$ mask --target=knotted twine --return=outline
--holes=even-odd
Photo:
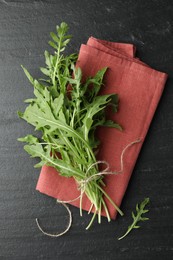
[[[43,234],[53,238],[62,236],[68,232],[72,224],[72,215],[71,211],[67,205],[66,204],[77,200],[81,198],[82,198],[83,194],[84,194],[85,190],[87,184],[98,176],[109,175],[114,175],[123,173],[124,165],[124,155],[128,148],[129,148],[135,144],[141,142],[142,138],[139,138],[125,146],[125,147],[122,151],[120,158],[120,170],[118,171],[113,171],[115,172],[110,171],[110,166],[107,161],[102,161],[100,160],[94,163],[89,166],[86,172],[86,177],[88,173],[94,166],[96,166],[102,164],[106,165],[106,168],[96,174],[90,176],[84,179],[85,180],[78,181],[78,183],[80,191],[80,195],[77,197],[71,200],[66,201],[60,200],[57,199],[56,201],[65,207],[69,215],[69,219],[68,224],[65,230],[59,233],[55,234],[49,233],[44,231],[40,225],[39,222],[38,218],[36,218],[36,223],[39,229]],[[93,206],[93,204],[91,204],[90,211],[89,209],[88,214],[90,213]]]

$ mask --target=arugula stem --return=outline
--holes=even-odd
[[[95,205],[92,203],[88,212],[88,214],[90,214],[93,207]]]
[[[102,200],[100,200],[100,203],[98,213],[98,223],[101,224],[101,212],[102,204]]]
[[[109,223],[111,220],[108,210],[108,209],[105,202],[103,198],[101,200],[105,210],[107,217]]]
[[[119,238],[117,239],[120,240],[122,239],[129,234],[133,228],[134,224],[131,228],[129,228],[125,234]]]
[[[71,150],[78,159],[80,159],[80,157],[78,153],[77,154],[77,149],[75,149],[71,143],[68,139],[68,138],[65,137],[65,134],[64,136],[61,130],[59,130],[61,134],[61,138],[64,140],[67,145],[67,148],[69,146]]]
[[[80,216],[82,216],[82,206],[83,194],[81,192],[80,201]]]
[[[94,185],[96,185],[97,186],[100,191],[101,189],[101,191],[105,196],[112,204],[122,217],[124,214],[121,210],[113,201],[110,197],[99,185],[94,183]]]
[[[95,211],[91,220],[86,228],[87,231],[91,226],[93,223],[96,216],[96,213],[98,212]]]
[[[56,83],[55,85],[56,80],[55,82],[56,75],[58,64],[60,60],[60,46],[58,43],[58,45],[57,54],[56,52],[57,57],[54,69],[53,73],[52,82],[55,89],[56,89]],[[60,35],[60,43],[62,39],[62,38]]]

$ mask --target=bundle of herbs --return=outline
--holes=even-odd
[[[84,192],[91,202],[91,206],[94,210],[93,216],[87,228],[89,228],[97,215],[99,224],[101,221],[101,212],[103,209],[106,213],[108,221],[110,221],[110,215],[105,200],[105,196],[122,216],[123,213],[104,190],[104,179],[102,174],[98,175],[99,169],[95,152],[98,148],[99,142],[95,135],[95,131],[98,126],[113,127],[118,129],[122,129],[117,123],[106,119],[106,108],[111,105],[114,112],[117,112],[118,104],[118,94],[99,95],[100,88],[103,86],[103,79],[106,72],[107,68],[100,69],[94,77],[89,77],[84,81],[82,78],[82,72],[80,68],[76,68],[77,54],[64,55],[64,51],[72,36],[68,34],[68,25],[64,22],[56,27],[56,33],[50,33],[52,39],[49,43],[55,50],[54,55],[45,50],[45,58],[46,68],[41,68],[41,72],[45,75],[45,79],[35,80],[23,66],[23,69],[27,77],[34,88],[34,98],[25,100],[28,105],[23,113],[18,111],[18,115],[32,125],[40,132],[42,137],[39,139],[31,134],[17,140],[28,143],[23,148],[33,157],[40,157],[40,162],[34,167],[41,167],[44,165],[53,166],[63,177],[73,177],[81,191],[80,202],[80,212],[82,215],[82,199]]]

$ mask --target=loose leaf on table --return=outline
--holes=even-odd
[[[124,235],[117,239],[119,240],[123,239],[126,236],[133,230],[131,229],[137,229],[141,227],[138,224],[137,226],[138,222],[143,221],[150,220],[148,219],[150,218],[141,216],[149,211],[150,210],[145,209],[145,206],[150,202],[149,198],[145,198],[144,201],[141,202],[139,206],[137,203],[136,208],[136,217],[133,211],[132,213],[133,223],[128,227],[127,231]]]

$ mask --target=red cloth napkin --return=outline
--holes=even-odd
[[[120,169],[120,159],[123,149],[130,143],[140,138],[143,141],[128,148],[124,156],[124,169],[122,174],[105,176],[106,187],[105,190],[119,207],[124,195],[135,164],[149,127],[163,90],[167,78],[166,74],[153,69],[136,58],[134,58],[135,54],[135,47],[131,44],[124,44],[104,41],[90,37],[86,45],[81,45],[77,65],[82,69],[84,77],[91,76],[95,74],[100,69],[104,67],[108,67],[105,78],[105,86],[103,86],[101,94],[113,93],[117,93],[120,99],[119,112],[110,117],[116,121],[124,128],[123,132],[110,128],[103,127],[98,129],[97,134],[101,142],[99,153],[97,157],[98,160],[104,160],[108,162],[112,171],[116,171]],[[45,194],[61,200],[71,200],[79,196],[76,184],[73,178],[67,178],[60,176],[56,170],[52,167],[44,166],[42,168],[36,189]],[[113,206],[106,200],[111,218],[115,219],[117,213]],[[91,204],[85,195],[83,201],[83,209],[88,211]],[[79,207],[79,200],[70,203],[73,205]]]

